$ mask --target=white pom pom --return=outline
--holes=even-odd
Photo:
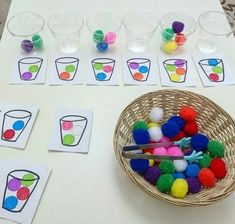
[[[148,129],[149,134],[150,136],[150,140],[154,142],[156,142],[160,141],[160,140],[163,136],[161,129],[162,128],[155,126],[157,127],[152,127]]]
[[[162,120],[163,116],[163,109],[159,107],[154,107],[150,110],[149,117],[150,121],[154,122],[158,122],[158,121]]]
[[[174,159],[173,164],[177,172],[184,172],[186,169],[188,165],[188,162],[184,160],[175,160]]]

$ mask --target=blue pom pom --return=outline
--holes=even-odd
[[[180,127],[176,124],[178,123],[172,122],[168,122],[164,124],[163,124],[161,128],[162,130],[162,132],[165,137],[172,138],[176,136],[179,132],[180,131]]]
[[[199,170],[200,172],[200,167],[195,163],[191,163],[193,164],[189,164],[185,172],[186,176],[189,177],[197,177]]]
[[[148,130],[138,129],[137,129],[133,131],[133,136],[134,140],[136,143],[137,144],[146,144],[150,143],[150,136]]]
[[[177,172],[173,174],[174,179],[181,178],[185,179],[185,177],[184,173],[178,172]]]
[[[133,170],[141,174],[147,170],[149,166],[149,160],[145,159],[131,159],[130,161],[130,165]]]
[[[173,122],[177,124],[180,128],[181,130],[183,128],[185,124],[185,120],[179,116],[175,116],[177,115],[170,117],[168,120],[168,122]]]
[[[205,151],[207,148],[207,146],[209,142],[209,140],[207,136],[200,134],[196,134],[192,136],[191,139],[191,147],[198,152],[199,151]]]
[[[103,53],[107,51],[108,49],[108,44],[104,42],[100,42],[102,43],[97,43],[96,47],[98,51],[102,52]]]

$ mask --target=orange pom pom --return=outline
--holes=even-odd
[[[196,115],[197,115],[196,111],[191,107],[182,107],[179,112],[179,116],[182,118],[187,121],[192,121],[196,119]]]

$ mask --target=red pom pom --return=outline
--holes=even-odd
[[[185,133],[182,131],[180,131],[175,137],[170,139],[172,141],[177,141],[185,137]]]
[[[187,136],[191,136],[198,133],[198,126],[196,122],[194,121],[188,121],[185,125],[183,131],[184,129],[184,131]]]
[[[153,154],[153,152],[154,148],[147,148],[149,149],[144,149],[142,150],[144,154],[145,153],[149,153]]]
[[[216,178],[220,178],[221,179],[225,177],[227,173],[226,165],[224,161],[220,158],[214,158],[211,162],[209,169],[210,167],[210,169],[214,174]]]
[[[200,182],[203,186],[209,187],[213,187],[214,186],[216,181],[215,176],[211,170],[207,168],[203,168],[199,171],[198,176],[198,178]]]
[[[197,115],[196,111],[191,107],[182,107],[179,112],[179,116],[182,118],[187,121],[191,121],[196,119],[196,115]]]

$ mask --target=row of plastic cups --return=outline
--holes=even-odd
[[[160,24],[161,29],[161,33],[165,32],[168,37],[167,29],[171,29],[172,25],[175,21],[180,21],[184,26],[183,34],[186,39],[196,30],[196,21],[190,16],[183,13],[171,12],[166,14],[161,17],[160,22],[153,13],[142,11],[134,11],[126,14],[123,19],[112,12],[99,12],[87,17],[86,24],[91,33],[90,39],[93,39],[94,43],[98,51],[104,52],[108,49],[109,45],[113,44],[119,31],[123,23],[127,36],[127,48],[134,52],[142,52],[146,50],[152,37]],[[65,12],[52,15],[48,20],[48,26],[54,36],[58,42],[60,50],[66,53],[72,53],[77,51],[79,47],[80,36],[81,30],[84,24],[84,19],[78,12]],[[228,37],[234,29],[234,20],[227,15],[220,12],[211,11],[200,14],[198,21],[200,29],[201,39],[197,45],[200,50],[206,53],[210,53],[217,50],[217,46],[216,37]],[[24,37],[33,35],[39,33],[43,28],[45,24],[44,19],[38,14],[26,12],[13,16],[8,22],[7,26],[9,31],[12,35]],[[163,36],[163,45],[167,40]],[[228,19],[231,26],[232,24],[232,30],[227,21]]]

